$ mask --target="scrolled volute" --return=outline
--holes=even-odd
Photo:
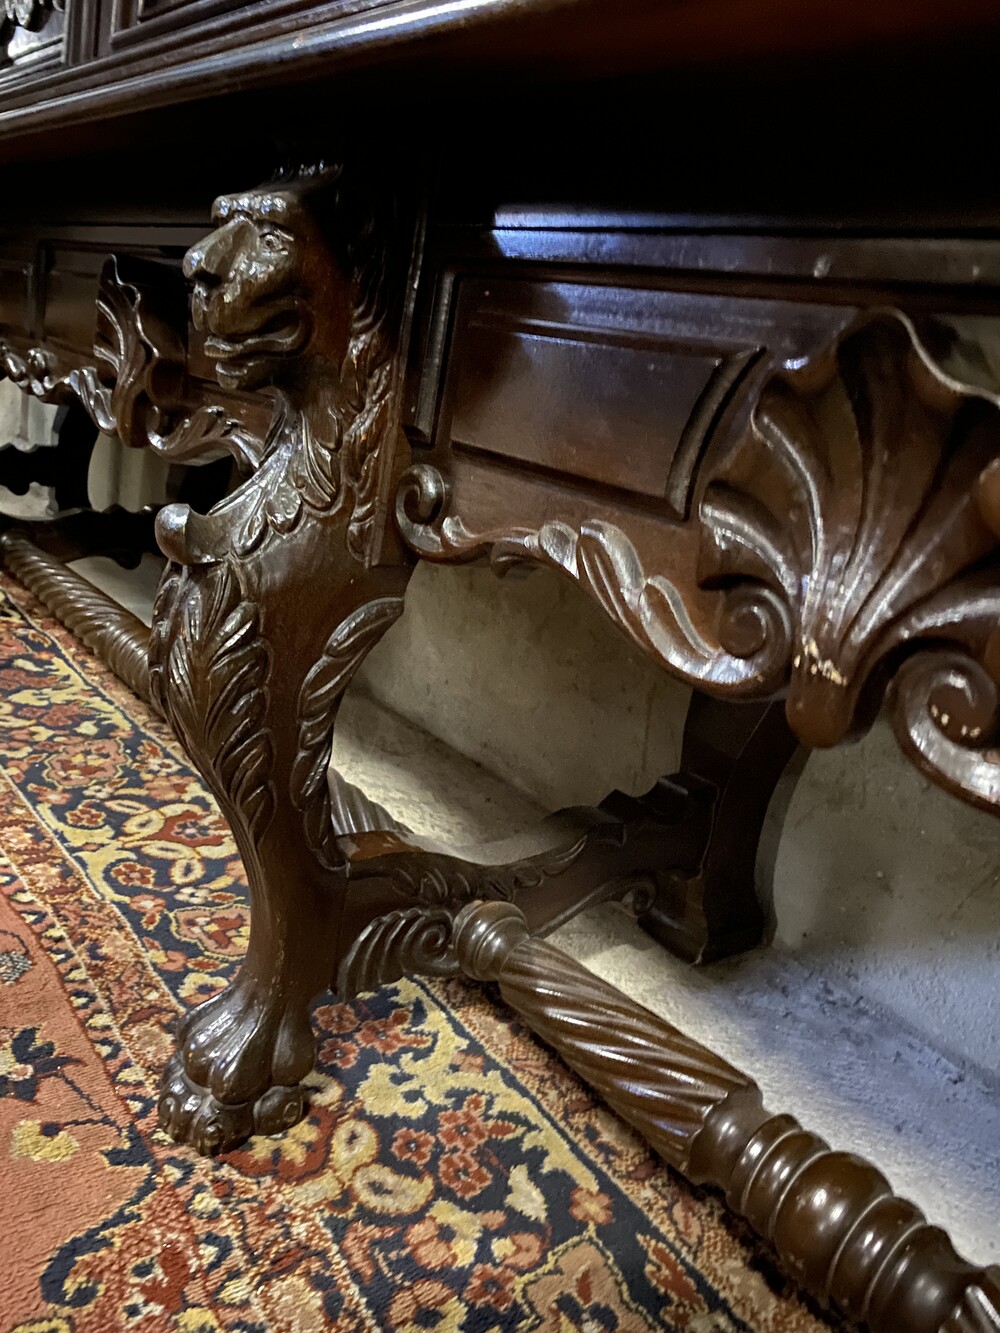
[[[405,542],[427,559],[456,562],[487,556],[500,571],[518,563],[548,564],[577,581],[642,649],[693,685],[720,695],[760,698],[784,692],[790,726],[804,743],[821,748],[837,744],[868,727],[896,673],[901,673],[891,701],[902,747],[936,780],[979,805],[1000,806],[993,694],[1000,679],[1000,649],[993,633],[1000,620],[1000,392],[958,379],[931,351],[929,332],[895,309],[864,311],[822,350],[753,381],[755,397],[732,415],[746,424],[718,431],[691,472],[685,522],[663,521],[662,550],[697,546],[696,568],[678,575],[678,563],[664,556],[662,571],[647,523],[641,551],[630,526],[597,518],[570,523],[550,513],[538,527],[470,526],[441,476],[426,463],[409,472],[398,495],[397,521]],[[956,689],[964,702],[946,703]]]

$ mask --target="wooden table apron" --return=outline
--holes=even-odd
[[[884,707],[905,755],[951,795],[995,812],[1000,804],[1000,401],[994,369],[1000,244],[988,231],[779,226],[607,206],[483,203],[455,209],[462,190],[434,190],[428,164],[368,151],[282,163],[216,199],[211,227],[117,187],[116,204],[75,214],[49,191],[38,212],[0,222],[0,368],[25,394],[66,408],[57,421],[68,468],[89,428],[178,464],[231,455],[236,481],[204,511],[176,502],[156,514],[156,538],[168,561],[150,631],[65,567],[68,554],[119,548],[123,530],[113,514],[1,532],[4,563],[170,722],[231,824],[250,882],[252,921],[247,957],[227,990],[186,1014],[162,1087],[161,1124],[178,1141],[209,1153],[296,1122],[314,1053],[308,1005],[332,981],[345,998],[413,971],[496,980],[506,1001],[682,1173],[723,1190],[806,1288],[850,1318],[887,1333],[1000,1329],[1000,1273],[967,1263],[873,1167],[765,1108],[754,1080],[596,978],[541,937],[592,903],[618,898],[665,947],[696,963],[758,944],[765,926],[753,884],[758,842],[773,791],[805,747],[830,747],[860,735]],[[401,614],[407,581],[418,560],[549,567],[578,584],[645,655],[695,687],[678,768],[639,799],[614,792],[599,807],[560,811],[531,840],[451,850],[416,836],[328,767],[339,703],[361,661]],[[141,26],[173,51],[171,6],[118,8],[99,59],[142,60]],[[17,18],[25,33],[51,32],[48,45],[7,33],[10,73],[34,51],[43,93],[54,78],[65,10],[54,5]],[[219,43],[236,51],[224,14],[196,0]],[[0,473],[23,484],[33,465],[7,451]],[[95,98],[82,65],[65,84]]]

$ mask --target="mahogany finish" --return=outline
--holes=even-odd
[[[909,94],[930,67],[943,104],[960,89],[975,121],[977,67],[992,71],[999,21],[992,5],[702,4],[599,6],[587,0],[490,0],[467,5],[137,0],[17,8],[0,35],[7,56],[0,78],[0,372],[27,395],[71,407],[52,451],[0,450],[0,485],[52,484],[59,520],[0,535],[3,561],[171,724],[230,821],[251,883],[252,921],[248,955],[230,987],[186,1016],[163,1085],[160,1122],[176,1140],[208,1153],[296,1122],[314,1052],[308,1004],[331,981],[345,998],[413,971],[497,978],[507,1001],[682,1172],[725,1191],[812,1293],[876,1330],[1000,1330],[998,1274],[969,1266],[873,1168],[764,1110],[755,1083],[537,939],[595,901],[622,899],[657,940],[695,962],[758,944],[765,926],[753,884],[759,839],[772,794],[797,749],[853,739],[886,707],[904,752],[946,791],[992,812],[1000,807],[1000,211],[970,136],[955,136]],[[596,808],[559,811],[530,836],[458,850],[417,837],[328,766],[339,702],[365,656],[399,617],[415,560],[549,566],[577,583],[648,657],[694,686],[679,770],[639,799],[613,792]],[[168,561],[150,631],[64,567],[80,550],[140,549],[152,515],[77,513],[94,428],[190,470],[185,498],[156,515],[157,540]],[[782,116],[823,102],[810,149],[790,169]],[[876,136],[858,87],[874,66],[892,107]],[[450,127],[463,100],[476,108],[476,151],[470,158]],[[864,195],[854,178],[866,155],[882,168],[881,192]],[[743,140],[748,105],[771,125]],[[87,168],[70,191],[74,151]]]
[[[977,1333],[997,1327],[1000,1316],[1000,1267],[978,1268],[958,1257],[943,1230],[930,1226],[915,1205],[894,1195],[882,1174],[855,1154],[836,1152],[789,1115],[773,1115],[764,1108],[760,1089],[751,1078],[596,977],[553,946],[532,937],[523,914],[510,903],[472,903],[461,912],[455,923],[455,947],[462,970],[475,979],[498,982],[503,999],[674,1166],[692,1181],[724,1190],[728,1203],[772,1243],[786,1268],[813,1296],[876,1333]]]

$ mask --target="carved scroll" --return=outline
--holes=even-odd
[[[456,920],[454,948],[463,971],[477,979],[498,982],[504,1000],[674,1167],[693,1181],[724,1190],[729,1205],[744,1216],[774,1247],[788,1271],[817,1298],[877,1333],[994,1333],[1000,1329],[1000,1268],[980,1269],[958,1257],[944,1232],[928,1224],[917,1206],[896,1196],[882,1174],[858,1155],[835,1151],[788,1115],[770,1115],[753,1080],[708,1049],[637,1004],[549,944],[530,937],[524,916],[512,904],[478,903],[465,908]]]
[[[459,970],[451,943],[455,912],[444,908],[432,908],[422,905],[388,913],[367,927],[352,946],[338,973],[337,994],[343,1000],[378,988],[407,974],[450,976]]]
[[[577,865],[582,873],[568,886],[579,911],[582,889],[593,881],[593,870],[599,865],[598,880],[603,897],[616,896],[601,858],[592,855],[603,841],[624,841],[617,827],[610,828],[597,817],[591,831],[567,845],[529,858],[498,865],[483,864],[421,849],[417,840],[397,848],[397,853],[360,861],[351,867],[356,883],[383,879],[391,893],[406,906],[380,915],[367,924],[348,949],[337,971],[336,992],[343,1000],[401,978],[408,970],[449,976],[459,968],[452,947],[452,925],[459,909],[477,897],[512,901],[528,890],[552,889],[548,881],[561,876]]]
[[[412,515],[432,508],[436,497],[444,494],[444,483],[435,469],[425,464],[412,467],[403,478],[397,493],[397,523],[411,547],[427,559],[445,562],[473,560],[486,554],[499,574],[519,563],[548,565],[572,577],[595,599],[612,621],[642,649],[691,682],[710,684],[736,695],[765,695],[780,684],[790,648],[790,628],[784,607],[768,588],[761,586],[733,601],[729,652],[720,642],[707,640],[699,631],[685,606],[684,589],[644,567],[633,542],[619,525],[596,519],[577,528],[554,519],[537,528],[505,528],[473,535],[459,516],[442,516],[439,522],[414,522]]]
[[[895,724],[904,748],[944,786],[987,808],[1000,807],[1000,783],[993,751],[1000,741],[997,683],[1000,679],[1000,506],[994,500],[1000,444],[1000,396],[955,379],[935,362],[912,321],[897,311],[873,311],[861,317],[820,354],[773,373],[746,412],[747,426],[710,442],[692,482],[685,524],[663,523],[663,551],[679,533],[691,534],[701,547],[696,577],[668,580],[657,569],[658,551],[647,536],[642,555],[624,527],[599,519],[570,524],[548,516],[538,527],[498,525],[470,531],[461,512],[450,512],[446,483],[429,464],[410,469],[397,494],[397,522],[407,543],[427,559],[450,561],[488,556],[499,569],[518,561],[552,565],[579,583],[639,646],[693,684],[723,696],[763,696],[784,690],[789,724],[802,742],[831,747],[869,724],[895,674]]]
[[[48,402],[75,397],[101,431],[114,434],[128,447],[149,448],[169,461],[184,462],[218,451],[230,452],[245,470],[258,464],[262,445],[220,407],[203,403],[191,408],[202,394],[187,375],[187,292],[177,273],[164,265],[111,255],[102,268],[98,291],[93,364],[58,373],[53,356],[40,346],[22,356],[0,341],[0,368],[20,389]]]

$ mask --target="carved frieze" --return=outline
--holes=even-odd
[[[691,480],[684,524],[663,523],[662,561],[679,534],[699,545],[696,577],[685,581],[659,570],[648,540],[641,558],[626,526],[597,517],[572,524],[550,516],[536,528],[503,522],[471,531],[460,511],[451,511],[445,480],[428,463],[410,469],[397,494],[397,521],[407,543],[427,559],[450,561],[488,556],[501,570],[515,561],[548,564],[575,578],[638,645],[695,685],[733,696],[787,694],[787,716],[795,733],[810,746],[832,746],[869,724],[894,676],[893,716],[904,747],[940,782],[984,806],[1000,805],[1000,778],[995,759],[1000,651],[1000,564],[996,469],[1000,446],[1000,397],[954,378],[936,363],[911,320],[894,310],[865,313],[818,354],[773,372],[750,405],[746,428],[710,443]],[[708,629],[693,613],[708,595],[713,610]]]

